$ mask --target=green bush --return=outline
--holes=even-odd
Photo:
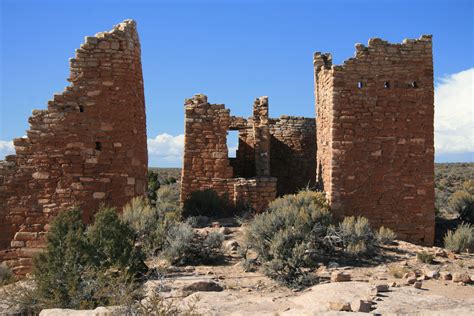
[[[474,246],[474,226],[467,223],[463,223],[457,227],[457,228],[453,233],[450,229],[444,237],[444,244],[445,248],[454,252],[457,253],[464,251]]]
[[[424,251],[422,251],[417,253],[417,260],[423,263],[430,264],[432,264],[434,259],[434,255]]]
[[[166,240],[163,249],[162,254],[170,263],[179,265],[194,264],[213,264],[219,261],[223,260],[222,243],[224,240],[224,235],[218,232],[212,232],[206,236],[196,233],[189,222],[178,222],[171,226],[170,227],[166,235]]]
[[[457,191],[452,194],[449,200],[449,207],[451,211],[459,214],[459,218],[464,221],[474,224],[474,195],[473,195],[467,191],[461,190],[462,191]]]
[[[157,191],[160,187],[159,177],[158,173],[152,171],[148,171],[148,189],[147,191],[148,195],[148,199],[154,203],[156,200],[157,195]]]
[[[327,250],[324,240],[327,229],[332,219],[328,206],[323,194],[309,191],[303,191],[295,195],[287,195],[270,203],[267,212],[257,215],[247,228],[245,232],[245,241],[248,248],[254,250],[262,263],[265,274],[291,287],[298,287],[307,283],[308,279],[307,275],[303,272],[303,268],[313,265],[315,257],[324,256]]]
[[[355,256],[373,253],[377,246],[378,246],[376,237],[366,218],[360,216],[356,217],[350,216],[352,217],[345,217],[343,221],[339,223],[338,230],[336,233],[340,238],[343,250],[348,254]]]
[[[157,202],[155,206],[151,206],[147,200],[142,197],[136,197],[128,204],[123,209],[122,220],[134,229],[145,253],[151,256],[155,255],[162,250],[166,237],[166,235],[170,227],[181,220],[181,209],[179,203],[179,192],[176,185],[163,185],[157,192]]]
[[[393,242],[396,238],[396,234],[390,229],[383,226],[381,226],[376,234],[376,237],[379,243],[384,245],[388,245],[393,243]]]
[[[117,283],[124,284],[125,278],[130,284],[134,284],[135,277],[140,273],[145,271],[146,267],[143,262],[144,257],[142,253],[134,247],[134,235],[131,229],[121,222],[113,209],[103,207],[96,215],[94,224],[87,229],[82,221],[80,211],[76,209],[62,212],[53,220],[46,238],[46,249],[35,258],[33,276],[36,285],[34,296],[42,307],[77,308],[94,308],[100,305],[106,305],[115,303],[117,289],[112,286]]]
[[[92,266],[102,269],[107,269],[111,267],[124,268],[132,275],[141,275],[146,272],[147,268],[144,263],[145,255],[135,247],[135,238],[133,230],[126,224],[121,221],[114,208],[102,207],[96,215],[94,222],[86,231],[87,245],[93,249],[91,261]]]
[[[258,255],[256,263],[261,265],[263,272],[268,276],[290,287],[299,287],[311,284],[315,280],[307,273],[307,269],[315,267],[318,262],[345,256],[356,257],[373,254],[378,249],[381,242],[387,242],[393,239],[388,229],[382,229],[380,236],[371,229],[367,219],[362,217],[347,217],[337,225],[332,225],[332,218],[324,194],[305,190],[295,195],[286,195],[270,203],[267,212],[256,215],[245,231],[245,245],[242,249],[253,250]],[[249,260],[244,252],[244,268],[251,268]]]
[[[13,282],[14,279],[13,274],[9,268],[5,265],[4,264],[0,264],[0,286],[2,286],[10,283]]]
[[[192,192],[189,198],[184,202],[183,211],[183,216],[187,217],[196,216],[205,216],[209,217],[224,216],[229,214],[231,208],[228,201],[225,197],[220,197],[214,190],[210,189],[201,190]]]

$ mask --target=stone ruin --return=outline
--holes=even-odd
[[[84,222],[90,222],[101,203],[120,208],[132,198],[145,192],[148,161],[144,96],[140,45],[135,22],[128,19],[113,28],[110,32],[99,33],[92,37],[86,37],[85,42],[76,52],[75,58],[70,59],[70,84],[62,93],[54,95],[46,110],[34,110],[29,120],[30,126],[26,137],[14,139],[16,155],[7,156],[6,160],[0,162],[0,259],[13,269],[14,274],[22,275],[29,271],[32,264],[32,258],[41,248],[50,220],[60,211],[75,206],[81,207]]]
[[[356,55],[340,66],[332,65],[331,54],[314,54],[316,118],[282,116],[276,119],[269,118],[268,97],[255,99],[252,116],[247,119],[233,116],[222,104],[209,104],[205,95],[196,95],[185,102],[185,140],[181,187],[181,201],[185,201],[193,191],[210,188],[235,203],[246,202],[260,213],[275,197],[316,186],[325,191],[335,216],[364,215],[375,226],[386,226],[395,231],[399,238],[429,245],[434,242],[434,100],[432,46],[431,36],[423,36],[417,40],[406,40],[401,44],[390,44],[378,38],[370,39],[368,47],[356,44]],[[0,262],[5,262],[19,276],[30,271],[33,256],[42,249],[49,222],[59,211],[76,206],[82,209],[84,222],[90,222],[101,203],[120,208],[133,197],[146,193],[147,151],[146,122],[140,46],[135,21],[127,20],[110,30],[87,38],[71,60],[70,86],[49,101],[47,110],[34,110],[26,137],[14,139],[16,155],[7,156],[5,161],[0,161]],[[236,158],[228,158],[227,131],[239,131],[239,143]]]
[[[406,40],[401,44],[392,44],[377,38],[370,39],[368,47],[356,44],[356,56],[346,61],[340,66],[332,65],[331,55],[318,53],[314,55],[317,138],[315,134],[315,119],[283,116],[279,119],[268,119],[268,97],[261,97],[255,101],[252,118],[233,117],[222,105],[210,105],[202,94],[186,101],[185,148],[181,187],[181,198],[184,202],[193,191],[211,188],[236,203],[241,199],[249,201],[255,210],[262,211],[271,200],[278,196],[316,185],[325,192],[336,218],[354,215],[366,216],[374,227],[385,226],[394,230],[399,238],[429,245],[434,243],[434,100],[432,43],[431,36],[423,36],[417,40]],[[236,158],[229,159],[226,138],[228,130],[239,130],[239,147]]]
[[[223,104],[209,104],[205,95],[196,95],[185,102],[185,133],[184,156],[181,183],[181,201],[185,202],[192,192],[205,189],[212,189],[222,196],[228,198],[232,203],[246,202],[255,210],[260,212],[278,195],[293,193],[299,189],[309,185],[314,185],[316,152],[315,133],[315,118],[281,116],[278,120],[269,118],[268,97],[261,97],[256,99],[253,106],[253,115],[247,119],[230,115],[230,110],[226,109]],[[236,130],[239,134],[239,143],[235,158],[228,158],[227,135],[229,130]]]
[[[346,61],[340,66],[332,65],[331,54],[315,53],[314,57],[317,122],[317,177],[328,198],[332,210],[337,216],[361,215],[367,217],[372,225],[388,227],[395,231],[400,239],[431,245],[434,241],[435,214],[434,195],[434,102],[432,37],[425,35],[416,40],[406,40],[401,44],[390,44],[378,38],[369,39],[368,47],[357,43],[355,57]]]

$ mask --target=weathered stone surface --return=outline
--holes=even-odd
[[[351,311],[351,304],[348,302],[338,301],[334,301],[336,302],[330,302],[328,303],[328,307],[330,310],[339,311]]]
[[[351,281],[351,274],[341,271],[333,271],[331,274],[331,279],[330,277],[331,282],[344,282]]]
[[[55,94],[45,110],[34,110],[29,120],[30,126],[26,137],[14,140],[16,153],[0,163],[0,261],[11,260],[14,273],[25,274],[31,266],[31,257],[41,250],[49,222],[57,213],[76,205],[82,209],[84,222],[90,222],[101,202],[119,209],[134,196],[144,194],[148,161],[147,150],[146,123],[140,45],[134,21],[126,20],[107,32],[101,33],[101,38],[86,36],[86,42],[70,61],[70,84],[61,94]]]
[[[396,232],[399,239],[430,245],[434,242],[434,98],[432,44],[431,36],[425,35],[418,39],[400,44],[391,44],[379,39],[369,41],[368,47],[356,46],[356,55],[339,66],[332,65],[332,58],[330,54],[315,53],[314,58],[317,123],[317,180],[326,193],[333,213],[338,217],[360,215],[367,217],[372,225],[388,227]]]
[[[353,312],[357,312],[368,313],[371,311],[372,302],[367,300],[355,299],[357,300],[353,300],[350,305]]]

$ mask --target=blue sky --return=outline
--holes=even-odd
[[[436,99],[441,134],[437,138],[437,161],[474,161],[474,121],[473,112],[474,42],[473,1],[382,1],[149,1],[42,1],[0,0],[0,156],[9,150],[11,138],[24,136],[31,110],[46,108],[47,100],[66,86],[69,73],[68,62],[85,37],[106,30],[125,19],[131,18],[137,21],[142,47],[142,59],[145,87],[150,160],[151,166],[180,166],[180,153],[182,146],[184,99],[198,93],[207,94],[211,103],[224,103],[236,115],[249,116],[253,99],[262,95],[269,95],[271,116],[276,117],[282,114],[314,116],[312,53],[316,51],[331,52],[336,64],[352,56],[355,42],[367,43],[368,38],[379,37],[394,42],[400,42],[405,38],[417,38],[423,34],[433,34],[436,88],[444,93]]]

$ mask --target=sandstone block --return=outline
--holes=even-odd
[[[330,277],[331,282],[344,282],[351,281],[351,274],[340,271],[333,271],[331,274],[331,279]]]
[[[368,313],[371,311],[372,303],[372,302],[367,300],[355,299],[357,300],[353,300],[350,305],[352,311],[357,312]]]

